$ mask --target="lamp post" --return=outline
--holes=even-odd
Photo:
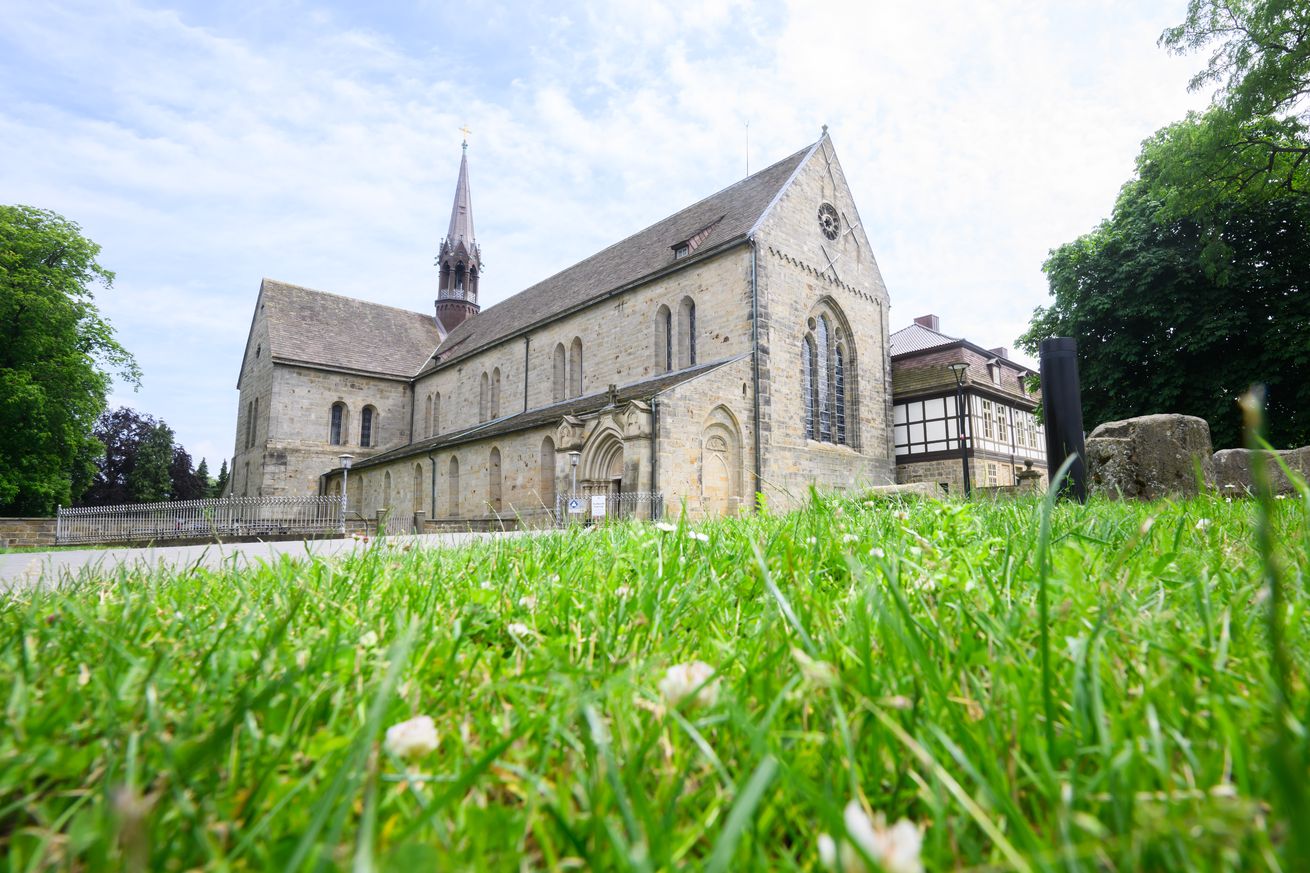
[[[569,456],[572,472],[572,492],[575,497],[577,494],[577,469],[580,459],[580,452],[576,451],[569,452]]]
[[[346,532],[347,492],[347,487],[348,473],[353,461],[353,456],[349,454],[343,454],[338,457],[343,471],[343,476],[341,490],[341,517],[340,532],[344,536]]]
[[[964,379],[969,365],[965,362],[950,363],[949,367],[953,373],[956,381],[957,435],[959,442],[963,473],[963,484],[964,494],[967,498],[971,493],[971,486],[965,429],[964,398]]]

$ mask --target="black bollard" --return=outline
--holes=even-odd
[[[1057,337],[1040,341],[1040,375],[1047,453],[1048,479],[1053,479],[1060,467],[1071,454],[1077,456],[1061,492],[1081,502],[1086,501],[1086,452],[1084,440],[1079,378],[1076,354],[1077,348],[1076,339],[1069,337]]]

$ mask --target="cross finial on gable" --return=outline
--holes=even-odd
[[[463,141],[462,146],[464,150],[467,150],[468,144],[467,140],[469,135],[472,131],[467,127],[467,123],[458,129],[463,133]]]

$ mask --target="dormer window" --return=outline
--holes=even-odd
[[[675,259],[680,259],[689,255],[690,251],[690,245],[688,242],[684,242],[674,247],[674,255]]]
[[[684,240],[679,242],[672,246],[675,260],[687,257],[701,245],[711,234],[724,216],[720,216]]]
[[[1001,383],[1001,368],[997,359],[993,359],[988,362],[987,366],[990,378],[993,384],[999,386]]]

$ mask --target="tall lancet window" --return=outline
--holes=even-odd
[[[462,262],[457,264],[455,272],[455,290],[458,292],[463,292],[465,280],[465,267]]]
[[[818,425],[819,437],[820,441],[832,441],[832,402],[830,394],[831,387],[830,354],[830,334],[826,317],[821,315],[818,320],[815,334],[817,383],[818,407],[819,418]]]
[[[813,379],[814,359],[814,342],[810,335],[806,335],[803,340],[802,349],[802,384],[804,411],[804,422],[806,439],[816,439],[816,415]]]
[[[852,386],[856,371],[854,364],[855,354],[851,338],[845,327],[846,322],[832,302],[828,301],[819,307],[820,311],[807,320],[808,331],[802,339],[802,386],[805,415],[805,432],[808,439],[844,445],[858,445],[855,410],[857,393]]]

